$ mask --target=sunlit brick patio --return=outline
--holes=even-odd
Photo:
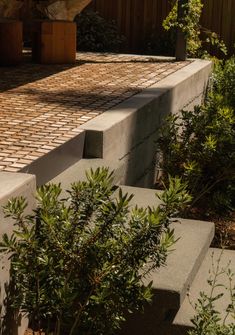
[[[8,68],[0,68],[0,170],[14,172],[19,171],[29,164],[67,141],[80,133],[79,126],[100,114],[157,82],[188,64],[188,62],[174,62],[170,60],[161,60],[145,56],[139,56],[103,54],[81,54],[77,54],[77,63],[73,66],[62,65],[51,66],[26,63],[18,67]]]

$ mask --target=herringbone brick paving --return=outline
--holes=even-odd
[[[8,171],[17,172],[38,158],[61,145],[81,132],[79,126],[150,86],[188,64],[188,62],[159,61],[154,58],[144,56],[80,53],[78,57],[78,61],[74,66],[64,65],[40,65],[27,63],[13,68],[0,68],[0,171]]]

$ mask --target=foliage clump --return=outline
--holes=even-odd
[[[156,208],[135,208],[130,211],[129,205],[133,195],[123,194],[120,188],[112,186],[113,177],[105,167],[87,174],[87,180],[73,184],[67,199],[61,199],[61,187],[57,185],[45,185],[38,190],[37,196],[38,204],[33,215],[25,216],[26,201],[22,198],[12,199],[5,208],[6,215],[12,217],[15,222],[15,232],[10,236],[4,234],[0,246],[0,251],[11,256],[11,276],[14,290],[12,307],[23,312],[29,317],[30,325],[34,330],[41,330],[48,334],[58,335],[89,334],[111,334],[119,327],[126,314],[143,308],[143,303],[151,299],[151,283],[144,285],[143,280],[151,270],[164,265],[170,248],[175,241],[174,232],[170,226],[173,216],[177,215],[180,207],[190,200],[179,179],[170,179],[170,187],[161,194],[162,204]]]
[[[172,0],[172,9],[167,17],[163,22],[163,28],[167,31],[172,30],[176,33],[177,28],[180,28],[185,35],[187,42],[187,52],[190,57],[201,57],[207,55],[206,46],[210,45],[214,46],[224,54],[228,53],[226,47],[224,43],[216,33],[202,27],[200,23],[200,20],[203,8],[203,0],[189,0],[185,1],[182,5],[182,9],[183,13],[182,18],[178,18],[178,10],[179,0]]]
[[[212,77],[212,98],[213,100],[213,96],[217,96],[217,100],[221,101],[222,104],[228,107],[233,109],[234,112],[235,108],[235,56],[232,56],[231,58],[226,61],[215,61],[215,65]]]
[[[212,87],[209,91],[204,105],[195,107],[193,111],[184,111],[179,115],[174,115],[169,117],[162,129],[162,134],[159,140],[159,147],[163,157],[162,161],[160,164],[163,171],[163,180],[166,184],[168,173],[172,176],[180,176],[184,182],[188,183],[188,189],[193,198],[191,207],[197,207],[207,211],[213,210],[221,213],[234,210],[235,202],[235,116],[234,95],[235,85],[234,74],[235,65],[234,58],[224,63],[219,63],[216,67],[213,76]]]
[[[193,326],[193,330],[189,331],[188,335],[235,335],[235,326],[234,322],[228,321],[228,318],[235,320],[235,297],[234,274],[230,267],[230,263],[225,267],[220,267],[221,257],[224,251],[222,251],[218,260],[214,261],[214,252],[212,255],[212,268],[210,272],[210,276],[207,282],[209,286],[209,293],[201,292],[198,300],[195,305],[191,303],[195,310],[196,314],[192,320]],[[216,307],[216,303],[220,301],[226,291],[227,291],[229,296],[228,303],[224,311],[223,317]],[[229,284],[225,284],[226,281]]]
[[[85,10],[76,18],[77,26],[77,44],[78,50],[82,51],[99,52],[118,52],[124,42],[124,37],[119,34],[117,26],[114,21],[107,21],[96,12],[89,10]]]

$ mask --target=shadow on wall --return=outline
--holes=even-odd
[[[159,136],[159,130],[166,116],[172,112],[173,108],[173,101],[172,90],[158,88],[160,89],[148,89],[149,94],[153,96],[150,102],[145,105],[137,111],[136,116],[132,124],[131,135],[129,138],[129,154],[125,157],[121,158],[121,160],[126,160],[126,175],[125,177],[127,186],[128,185],[151,188],[154,186],[156,179],[157,147],[156,142]],[[155,94],[159,94],[162,97],[158,99],[153,99]],[[138,96],[134,97],[139,101],[138,100]]]
[[[23,318],[21,312],[20,314],[15,311],[11,306],[12,300],[11,302],[11,297],[15,296],[14,295],[14,286],[11,282],[9,283],[5,283],[4,285],[5,297],[3,301],[2,306],[0,306],[0,317],[4,311],[4,315],[0,321],[0,335],[18,335],[19,334],[19,330],[22,325],[26,320],[23,321]]]

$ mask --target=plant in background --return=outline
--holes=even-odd
[[[96,12],[89,10],[85,10],[78,16],[76,20],[77,24],[77,46],[80,51],[85,51],[108,52],[115,52],[119,51],[121,46],[125,40],[124,37],[119,34],[117,26],[114,21],[107,21],[103,18]]]
[[[195,107],[193,111],[182,111],[181,115],[170,116],[161,130],[162,134],[158,141],[159,147],[163,157],[160,166],[163,170],[163,181],[167,184],[168,175],[181,177],[183,181],[187,183],[189,192],[193,197],[191,208],[199,208],[206,211],[211,210],[223,213],[226,211],[233,211],[235,206],[235,126],[234,97],[233,93],[235,88],[234,74],[229,71],[235,67],[234,58],[225,63],[222,70],[220,62],[213,75],[212,86],[206,99],[205,105]]]
[[[212,45],[218,48],[222,53],[226,54],[227,52],[226,46],[216,33],[204,28],[200,24],[200,20],[202,12],[203,6],[202,0],[188,0],[182,5],[183,9],[183,14],[182,19],[178,20],[178,16],[177,16],[179,0],[172,0],[172,9],[167,17],[163,22],[163,28],[168,31],[172,28],[176,34],[176,29],[179,27],[184,33],[187,39],[187,51],[189,56],[194,57],[200,57],[208,55],[205,50],[206,44]]]
[[[174,56],[175,52],[176,37],[173,31],[172,30],[168,31],[163,30],[160,35],[155,32],[150,35],[146,43],[146,47],[145,47],[143,52],[147,54],[153,55],[157,55]]]
[[[235,93],[234,95],[235,89],[235,58],[234,56],[229,59],[225,61],[221,61],[215,60],[215,64],[214,69],[212,76],[211,94],[210,101],[214,101],[213,100],[216,95],[216,101],[220,101],[224,105],[235,110]]]
[[[15,219],[15,230],[12,236],[4,235],[0,244],[0,251],[11,258],[11,275],[14,291],[12,307],[23,312],[29,317],[30,325],[34,330],[41,330],[47,334],[60,335],[87,334],[112,334],[119,327],[127,312],[143,308],[143,303],[151,299],[151,283],[147,286],[143,286],[143,280],[152,269],[161,267],[165,263],[169,249],[175,242],[174,233],[170,226],[173,216],[177,215],[180,208],[188,203],[189,197],[179,179],[170,179],[170,187],[161,194],[162,204],[156,208],[135,208],[130,212],[129,205],[132,196],[122,193],[121,189],[114,195],[116,187],[112,186],[112,176],[105,167],[87,174],[87,181],[72,184],[68,199],[60,199],[61,187],[57,185],[46,185],[39,189],[37,195],[38,205],[33,215],[27,217],[23,214],[27,204],[23,198],[12,199],[5,208],[6,215]]]
[[[207,282],[210,288],[209,295],[204,292],[200,292],[200,297],[195,305],[191,304],[194,308],[196,313],[195,317],[192,320],[193,326],[193,330],[189,331],[189,335],[235,335],[235,322],[227,322],[228,316],[235,321],[235,295],[234,274],[230,268],[230,264],[228,264],[226,268],[220,268],[221,257],[224,251],[222,251],[220,256],[215,265],[213,257],[215,256],[212,253],[212,269],[210,277]],[[230,300],[226,309],[223,319],[220,313],[215,306],[216,302],[220,300],[224,294],[224,292],[219,292],[219,289],[229,292],[229,296]],[[224,284],[225,282],[225,277],[227,277],[228,282],[228,286]]]
[[[231,210],[234,208],[235,190],[235,154],[234,150],[235,122],[233,110],[226,108],[214,107],[209,110],[198,106],[192,111],[182,111],[182,116],[170,116],[162,130],[162,135],[159,141],[160,150],[163,152],[163,160],[160,167],[164,169],[163,180],[166,180],[169,173],[172,176],[180,176],[183,181],[187,183],[189,192],[193,198],[191,207],[198,207],[207,211],[211,209],[220,212]]]

